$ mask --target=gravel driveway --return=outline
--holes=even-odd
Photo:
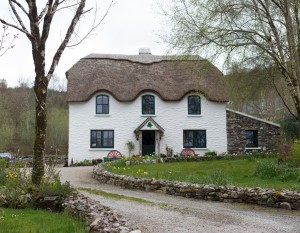
[[[71,167],[69,168],[59,168],[61,172],[62,180],[68,180],[75,186],[102,190],[111,193],[122,194],[122,195],[141,198],[156,203],[151,205],[128,200],[107,198],[83,192],[86,195],[101,202],[101,204],[111,207],[128,220],[128,223],[134,227],[139,229],[144,233],[177,233],[224,232],[236,233],[249,232],[253,233],[286,232],[291,232],[296,233],[300,232],[300,212],[254,206],[243,204],[233,204],[190,199],[179,197],[170,196],[165,194],[128,190],[113,186],[101,184],[91,178],[93,167]]]

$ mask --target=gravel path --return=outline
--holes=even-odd
[[[122,194],[122,195],[141,198],[156,203],[151,205],[128,200],[106,198],[101,196],[90,194],[84,191],[83,193],[92,198],[101,202],[101,204],[111,207],[127,219],[129,224],[145,233],[179,233],[222,232],[239,233],[243,232],[260,233],[279,232],[277,233],[291,232],[296,233],[300,232],[300,212],[277,209],[267,208],[242,204],[233,204],[190,199],[179,197],[170,196],[165,194],[128,190],[113,186],[101,184],[91,178],[93,167],[71,167],[69,168],[60,168],[62,180],[68,180],[75,186],[102,190],[111,193]]]

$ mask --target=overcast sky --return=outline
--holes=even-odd
[[[65,78],[65,72],[75,63],[81,58],[91,53],[128,54],[138,54],[139,48],[144,47],[151,48],[152,54],[164,54],[166,50],[166,46],[162,44],[158,35],[162,29],[161,17],[157,14],[158,8],[155,0],[118,0],[111,9],[104,22],[93,36],[86,40],[84,44],[75,47],[71,49],[66,49],[56,70],[56,74],[60,77],[61,81]],[[15,43],[15,48],[7,52],[4,56],[0,57],[0,79],[6,79],[10,87],[16,86],[19,80],[33,82],[34,78],[34,70],[31,52],[31,46],[28,39],[21,33]],[[53,25],[51,42],[47,46],[47,62],[49,65],[51,54],[57,47],[58,43],[54,44],[60,39],[64,31],[60,29],[57,29],[67,16],[65,13],[59,16],[59,22]],[[0,1],[0,16],[5,18],[11,20],[8,11],[7,1]],[[100,8],[100,14],[104,13],[106,7]],[[90,23],[84,22],[83,28],[87,28]],[[11,29],[9,32],[12,34],[17,33]],[[92,3],[95,1],[89,0],[87,1]],[[98,1],[99,4],[105,1]]]

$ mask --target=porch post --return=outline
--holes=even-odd
[[[156,149],[156,153],[159,158],[160,156],[160,137],[159,130],[157,130],[155,131],[155,135]]]
[[[141,155],[142,153],[142,132],[140,129],[139,134],[139,149],[138,154]]]

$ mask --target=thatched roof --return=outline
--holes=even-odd
[[[224,85],[224,78],[221,72],[214,66],[206,60],[198,56],[178,57],[180,56],[157,56],[149,54],[135,55],[117,55],[95,54],[91,54],[78,61],[66,74],[68,81],[67,100],[70,102],[79,102],[89,100],[93,94],[99,91],[105,91],[111,94],[119,101],[132,101],[141,93],[145,91],[152,91],[158,94],[163,100],[170,101],[180,100],[188,93],[198,91],[204,95],[211,101],[224,102],[228,101],[228,97]]]

